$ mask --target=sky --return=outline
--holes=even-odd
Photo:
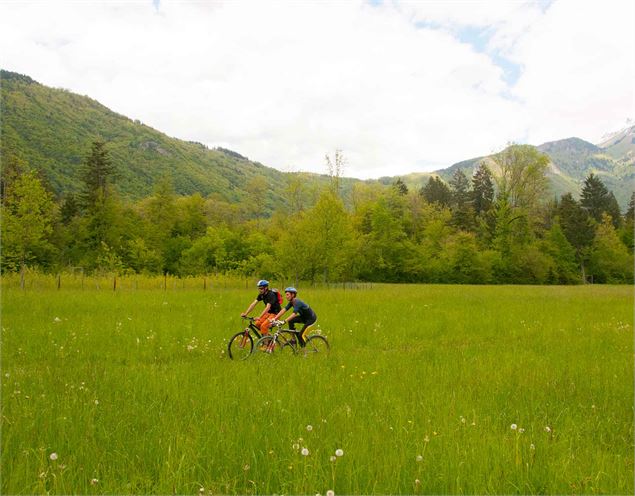
[[[284,171],[326,172],[325,156],[340,150],[345,160],[343,175],[365,179],[437,170],[457,162],[499,151],[509,143],[538,144],[576,136],[596,144],[604,135],[633,124],[635,116],[635,4],[632,0],[448,1],[353,0],[347,1],[189,1],[159,0],[117,1],[0,1],[0,67],[27,75],[43,84],[89,96],[115,111],[177,138],[231,149],[251,159]]]

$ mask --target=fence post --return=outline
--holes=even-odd
[[[57,282],[57,289],[60,290],[61,286],[61,274],[58,273]]]

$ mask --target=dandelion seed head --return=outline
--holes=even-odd
[[[338,457],[344,456],[343,455],[344,453],[342,449],[338,449],[335,451],[335,455]]]
[[[510,425],[511,430],[517,430],[517,424],[513,423],[512,425],[511,423],[511,427]]]
[[[307,431],[311,432],[313,430],[313,426],[311,425],[307,425],[306,428]]]
[[[52,452],[54,453],[51,453],[49,457],[50,459],[50,460],[54,461],[58,459],[58,454],[56,452]]]
[[[532,443],[530,446],[530,448],[532,451],[535,450],[535,445]]]
[[[525,429],[523,428],[519,428],[518,431],[520,433],[524,433],[525,431]]]
[[[421,455],[417,455],[416,457],[416,461],[419,462],[421,462],[423,460],[423,456]]]
[[[546,432],[550,433],[552,430],[549,426],[546,426],[545,429]]]
[[[243,468],[244,471],[248,471],[250,469],[250,465],[249,464],[245,464]]]
[[[326,496],[335,496],[335,494],[333,490],[329,490],[326,492]]]
[[[308,456],[310,452],[309,451],[305,446],[303,449],[302,447],[301,454],[304,456]]]
[[[337,459],[338,458],[334,455],[331,455],[330,458],[329,458],[331,462],[335,462]]]
[[[299,450],[300,448],[300,447],[298,443],[294,443],[293,446],[292,446],[294,450]]]

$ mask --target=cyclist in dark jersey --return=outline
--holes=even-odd
[[[257,285],[258,287],[259,293],[254,301],[250,305],[246,311],[241,314],[242,317],[247,316],[259,301],[263,301],[265,307],[261,314],[254,322],[260,329],[263,335],[269,334],[269,329],[272,321],[277,313],[281,311],[281,306],[278,300],[278,296],[274,291],[270,290],[268,281],[264,280],[260,280]]]
[[[293,313],[284,321],[288,323],[291,330],[295,330],[295,323],[304,324],[298,335],[301,347],[305,345],[305,336],[308,330],[317,320],[317,316],[311,307],[303,301],[297,298],[297,290],[293,287],[289,287],[285,289],[285,296],[288,302],[288,303],[273,319],[277,320],[290,309],[293,308]]]

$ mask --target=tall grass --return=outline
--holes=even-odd
[[[328,357],[267,357],[256,355],[241,363],[226,358],[226,340],[241,327],[240,313],[255,296],[255,290],[216,286],[208,289],[106,291],[86,286],[84,290],[4,288],[2,306],[2,493],[233,494],[397,493],[406,494],[488,493],[509,494],[579,493],[633,494],[633,321],[631,288],[611,286],[549,287],[492,287],[377,285],[364,290],[308,288],[299,294],[315,308],[333,350]]]

